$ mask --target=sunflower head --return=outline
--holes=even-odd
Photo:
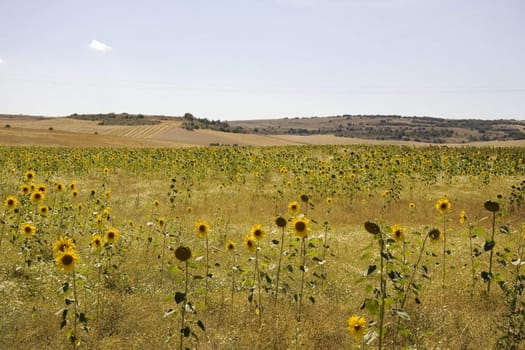
[[[24,175],[24,178],[28,181],[34,181],[36,177],[36,173],[32,170],[27,171]]]
[[[305,217],[296,217],[292,222],[291,228],[292,228],[294,235],[301,238],[305,238],[308,236],[310,229],[310,220]]]
[[[55,182],[54,187],[57,192],[59,192],[63,191],[64,187],[64,185],[60,182]]]
[[[175,255],[178,260],[182,262],[186,261],[191,258],[191,251],[189,247],[183,246],[179,246],[175,251]]]
[[[45,197],[45,195],[44,193],[39,191],[36,191],[32,193],[30,197],[31,202],[35,203],[39,203],[43,201]]]
[[[303,194],[302,196],[301,194],[301,198],[300,196],[302,202],[307,203],[309,202],[309,196],[305,194]]]
[[[95,249],[101,249],[103,245],[102,237],[100,235],[96,234],[92,237],[90,245]]]
[[[252,227],[250,232],[254,239],[258,240],[262,239],[265,235],[266,233],[260,224],[258,224]]]
[[[355,315],[350,316],[347,321],[348,325],[348,330],[350,334],[354,339],[359,340],[363,338],[365,334],[366,330],[366,320],[362,317]]]
[[[110,243],[113,243],[117,241],[119,236],[119,232],[117,229],[113,228],[109,228],[106,230],[105,237],[106,241]]]
[[[435,228],[428,232],[428,236],[431,240],[432,241],[438,241],[441,237],[441,231],[439,229]]]
[[[329,197],[325,198],[325,200],[326,204],[331,205],[333,203],[333,199],[332,197]]]
[[[75,267],[75,265],[79,262],[79,258],[78,255],[75,250],[71,249],[66,249],[68,250],[61,251],[56,254],[56,256],[55,260],[59,268],[64,270],[66,272],[72,271]]]
[[[451,208],[451,206],[450,201],[446,198],[440,198],[436,203],[436,210],[441,214],[445,214],[449,212]]]
[[[209,232],[209,225],[207,222],[203,221],[200,221],[195,224],[196,232],[199,237],[203,238],[207,236]]]
[[[157,223],[160,228],[163,228],[164,227],[166,223],[166,219],[163,217],[161,217],[157,219]]]
[[[415,203],[411,202],[409,204],[409,208],[411,209],[415,209],[416,206]]]
[[[49,211],[49,207],[46,205],[43,205],[39,206],[38,210],[41,215],[46,215]]]
[[[26,184],[22,184],[21,186],[20,184],[20,192],[25,195],[29,194],[31,192],[31,188],[30,186]]]
[[[279,216],[275,221],[276,225],[279,227],[284,228],[286,226],[287,222],[285,218],[281,216]]]
[[[256,239],[251,235],[246,235],[244,239],[245,247],[246,247],[248,251],[252,252],[256,250],[257,246]]]
[[[460,213],[460,215],[459,220],[460,224],[464,224],[467,219],[467,217],[465,211],[466,210],[462,210]]]
[[[376,235],[380,233],[380,229],[378,225],[376,223],[369,221],[368,221],[364,223],[364,228],[365,226],[366,231],[374,235]]]
[[[56,256],[59,252],[63,252],[67,250],[73,250],[77,247],[76,246],[73,240],[69,237],[65,236],[62,236],[54,242],[53,246],[53,250]]]
[[[300,205],[297,201],[293,201],[288,204],[288,209],[291,214],[297,214],[299,213],[301,208],[300,209]]]
[[[229,251],[234,251],[236,243],[231,240],[228,240],[225,245],[226,249]]]
[[[405,238],[405,235],[404,228],[399,225],[393,225],[391,228],[391,234],[393,239],[398,242],[403,242]]]
[[[36,227],[34,226],[30,223],[25,223],[20,226],[20,231],[24,237],[31,237],[35,235],[36,233]]]
[[[496,212],[500,210],[500,206],[498,202],[493,201],[489,200],[484,203],[484,208],[489,211],[492,212]]]
[[[5,202],[4,203],[7,208],[12,209],[16,208],[18,204],[18,199],[14,196],[8,196],[5,200]]]

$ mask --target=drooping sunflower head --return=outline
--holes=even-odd
[[[9,196],[5,199],[4,204],[8,209],[13,209],[17,207],[18,203],[18,199],[14,196]]]
[[[440,198],[436,203],[436,210],[441,214],[445,214],[449,212],[451,208],[451,206],[450,201],[446,198]]]
[[[398,242],[403,242],[405,238],[405,235],[404,228],[399,225],[396,224],[391,227],[391,232],[392,238]]]
[[[24,237],[31,237],[35,235],[36,233],[36,227],[34,226],[30,223],[25,223],[20,226],[20,231]]]
[[[182,262],[186,261],[191,258],[191,251],[189,247],[183,246],[179,246],[175,251],[175,255],[178,260]]]
[[[244,239],[245,247],[246,247],[248,251],[252,252],[256,250],[257,246],[256,239],[251,235],[246,235]]]
[[[258,240],[262,239],[265,235],[266,233],[260,224],[256,224],[258,225],[253,226],[250,231],[251,235],[257,240]]]
[[[206,237],[208,235],[210,228],[208,223],[204,221],[200,221],[195,224],[195,226],[197,235],[202,238]]]
[[[69,237],[65,236],[62,236],[54,242],[53,246],[53,250],[55,255],[59,253],[59,252],[63,252],[67,250],[73,250],[77,247],[76,246],[73,240]]]
[[[113,228],[109,228],[106,230],[105,237],[106,241],[110,243],[113,243],[117,241],[119,236],[119,232],[117,229]]]
[[[69,272],[73,270],[75,266],[79,261],[79,259],[78,255],[75,250],[71,249],[61,251],[56,254],[56,256],[55,260],[59,268],[64,270],[65,272]]]
[[[363,338],[365,334],[366,330],[366,320],[362,317],[360,317],[356,315],[353,315],[349,317],[347,321],[348,325],[348,330],[350,334],[354,339],[359,340]]]
[[[102,237],[100,235],[96,234],[92,237],[90,245],[95,249],[101,249],[103,245]]]
[[[441,231],[439,229],[435,228],[428,232],[428,236],[431,240],[432,241],[436,241],[440,240],[441,236]]]
[[[236,243],[231,240],[228,240],[225,245],[226,249],[229,251],[233,251],[235,248]]]
[[[281,216],[279,216],[275,221],[276,225],[279,227],[284,228],[286,226],[287,222],[285,218]]]
[[[500,206],[498,202],[493,201],[489,200],[484,203],[484,208],[489,211],[492,212],[496,212],[500,210]]]
[[[293,219],[291,227],[293,231],[293,234],[301,238],[305,238],[308,236],[310,229],[310,221],[308,218],[304,217],[297,217]]]
[[[301,208],[299,203],[297,201],[293,201],[288,204],[288,211],[292,214],[297,214],[299,213]]]
[[[381,232],[379,227],[376,223],[369,221],[368,221],[364,223],[364,228],[365,226],[366,231],[374,235],[376,235],[380,233]]]

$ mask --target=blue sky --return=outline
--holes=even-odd
[[[189,112],[199,117],[226,120],[266,118],[324,116],[343,114],[388,114],[428,116],[450,118],[525,119],[525,0],[318,0],[88,0],[0,0],[0,113],[29,114],[60,116],[76,113],[133,113],[179,115]]]

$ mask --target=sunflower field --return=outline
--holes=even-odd
[[[109,148],[1,147],[0,158],[0,319],[0,349],[440,349],[516,349],[525,348],[525,273],[522,269],[525,243],[525,149],[517,147],[301,146],[271,147]]]

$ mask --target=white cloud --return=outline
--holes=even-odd
[[[113,49],[109,46],[97,40],[92,40],[90,44],[89,45],[90,48],[96,51],[103,52],[108,52],[112,50]]]
[[[3,59],[1,57],[0,60],[0,64],[4,63]]]

